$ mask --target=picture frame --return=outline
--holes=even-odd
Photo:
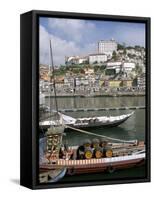
[[[20,89],[20,111],[20,117],[20,184],[31,189],[42,189],[62,187],[90,186],[97,185],[105,185],[118,184],[131,183],[150,182],[150,163],[151,155],[150,148],[151,150],[150,125],[150,86],[151,82],[150,59],[150,55],[151,49],[150,44],[151,40],[150,31],[150,18],[146,17],[123,16],[113,15],[96,14],[82,13],[62,12],[52,11],[43,11],[33,10],[26,13],[20,15],[20,21]],[[40,20],[41,16],[43,18],[57,18],[60,20],[64,19],[73,20],[86,20],[99,22],[103,21],[108,22],[114,22],[144,24],[145,28],[145,48],[144,46],[145,52],[145,127],[143,127],[145,131],[145,161],[144,176],[138,176],[130,177],[125,174],[125,176],[117,178],[103,179],[98,179],[98,177],[90,179],[90,178],[81,181],[79,180],[73,180],[73,176],[67,181],[51,183],[47,182],[40,183],[39,180],[39,154],[39,139],[40,135],[39,122],[39,104],[40,86],[39,88],[40,70],[39,66],[40,64],[40,48],[39,44],[40,40],[40,28],[39,30]],[[46,45],[49,47],[49,44]]]

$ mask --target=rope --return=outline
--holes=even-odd
[[[70,128],[71,129],[79,132],[84,133],[95,136],[103,138],[114,141],[116,141],[124,143],[135,143],[138,141],[136,140],[130,140],[130,141],[119,139],[114,138],[102,135],[101,135],[87,131],[82,130],[66,125],[65,126],[66,128]]]

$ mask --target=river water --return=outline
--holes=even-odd
[[[65,98],[57,98],[58,103],[58,107],[62,109],[77,108],[105,108],[131,106],[145,106],[145,97],[84,97],[86,98],[80,97],[67,97]],[[118,127],[108,128],[104,128],[92,129],[89,131],[96,133],[116,138],[127,140],[137,139],[140,140],[145,140],[145,109],[141,109],[137,110],[134,110],[134,114],[126,121]],[[121,170],[113,173],[113,174],[106,173],[92,174],[76,176],[71,177],[67,176],[60,182],[81,181],[79,182],[86,180],[90,181],[97,180],[104,180],[139,177],[144,177],[146,172],[144,166],[136,168]],[[71,112],[63,113],[70,116],[75,117],[98,116],[113,116],[130,113],[133,110],[112,110],[110,111],[101,111],[79,112]],[[65,135],[62,141],[70,145],[78,145],[82,144],[84,140],[88,138],[91,139],[94,137],[85,134],[76,132],[75,131],[71,131],[66,133],[66,137]],[[50,106],[49,105],[49,100],[50,99],[46,98],[46,105]],[[53,110],[55,106],[54,101],[52,97],[51,102],[52,100]]]

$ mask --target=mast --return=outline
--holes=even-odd
[[[47,147],[46,145],[47,150],[49,163],[53,160],[54,163],[56,161],[52,158],[51,157],[53,153],[55,157],[56,155],[56,159],[60,158],[59,157],[59,153],[62,143],[62,138],[64,130],[64,128],[63,124],[60,124],[60,121],[58,111],[58,106],[56,92],[55,82],[54,71],[53,57],[52,48],[51,39],[50,42],[50,56],[51,60],[49,61],[49,79],[50,99],[49,98],[50,104],[50,118],[52,115],[51,116],[52,111],[51,106],[52,106],[51,97],[51,84],[53,80],[54,99],[55,103],[56,113],[55,118],[56,116],[55,123],[56,124],[52,124],[50,119],[50,129],[49,127],[46,133],[47,139]],[[50,62],[51,61],[51,64]]]
[[[55,72],[53,58],[52,45],[51,38],[50,40],[50,60],[51,64],[49,66],[49,78],[50,76],[49,81],[50,87],[50,91],[51,93],[51,88],[52,80],[53,78],[53,83],[54,97],[56,112],[56,116],[55,114],[57,122],[59,118],[58,112],[58,108],[57,97],[56,91],[55,80],[55,75],[54,77]],[[51,94],[50,97],[50,117],[52,112],[51,105],[52,107],[51,103],[52,105],[51,98]]]

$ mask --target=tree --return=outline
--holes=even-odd
[[[94,71],[97,72],[99,68],[99,66],[97,65],[94,66]]]
[[[124,53],[125,56],[127,53],[126,49],[125,48],[123,53]]]
[[[135,49],[138,50],[140,50],[141,47],[139,45],[135,45]]]
[[[80,72],[81,74],[85,74],[84,68],[83,70],[81,67]]]
[[[113,51],[112,56],[112,58],[115,62],[117,59],[117,55],[116,51]]]
[[[103,72],[105,68],[106,70],[106,65],[104,64],[105,65],[101,65],[101,67],[100,67]]]
[[[87,60],[82,63],[86,64],[89,64],[89,61]]]
[[[124,46],[122,44],[118,44],[117,46],[117,50],[123,50],[124,48]]]
[[[128,46],[125,48],[129,50],[130,49],[134,49],[134,47],[130,46]]]
[[[105,71],[105,75],[115,75],[115,69],[108,69]]]
[[[136,74],[140,74],[139,75],[142,73],[142,69],[139,65],[138,63],[135,68]]]

